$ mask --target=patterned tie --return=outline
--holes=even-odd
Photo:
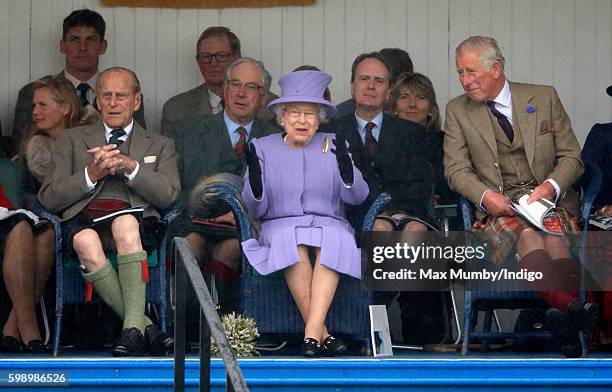
[[[234,151],[238,157],[239,159],[243,159],[244,155],[244,151],[246,147],[246,129],[242,126],[237,128],[235,132],[237,132],[239,136],[239,137],[234,147]]]
[[[113,129],[111,132],[111,136],[109,140],[108,144],[114,144],[118,147],[124,143],[124,141],[120,139],[122,137],[126,135],[126,133],[123,129],[119,128],[117,129]]]
[[[376,150],[377,141],[376,140],[373,135],[372,130],[376,125],[372,122],[368,122],[365,128],[366,133],[365,138],[365,147],[367,152],[370,157],[374,157]]]
[[[511,143],[513,142],[514,133],[513,128],[507,117],[497,110],[494,106],[495,102],[490,100],[485,102],[489,108],[491,112],[496,118],[500,126],[508,138]]]
[[[86,83],[80,83],[77,87],[78,92],[79,90],[79,95],[81,103],[83,107],[88,105],[89,103],[87,96],[87,93],[90,88],[90,86]]]

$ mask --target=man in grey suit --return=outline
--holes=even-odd
[[[162,114],[162,134],[168,135],[178,120],[191,115],[204,115],[217,114],[223,110],[224,98],[224,91],[223,86],[225,72],[229,65],[241,56],[241,48],[239,39],[229,28],[221,26],[213,26],[204,30],[197,41],[196,50],[196,60],[205,82],[190,90],[172,97],[164,104]],[[263,107],[258,111],[257,116],[264,121],[269,121],[273,116]],[[267,93],[265,103],[277,98],[275,94]]]
[[[516,252],[519,258],[518,268],[542,273],[545,278],[529,283],[551,307],[546,316],[548,327],[556,337],[564,354],[569,357],[579,356],[581,352],[578,331],[587,329],[593,321],[596,309],[592,303],[580,303],[576,293],[580,279],[579,264],[572,256],[563,236],[546,235],[515,214],[510,206],[512,197],[527,192],[532,192],[529,197],[529,203],[545,198],[557,204],[555,222],[566,232],[577,232],[576,217],[579,211],[579,197],[571,187],[585,169],[580,157],[580,147],[572,130],[570,120],[554,88],[547,86],[517,83],[506,80],[504,69],[505,60],[494,38],[475,36],[466,39],[456,48],[456,68],[465,94],[455,98],[447,104],[445,129],[444,152],[445,175],[451,188],[468,199],[479,208],[476,227],[482,230],[491,240],[493,261],[501,262]]]
[[[99,57],[105,53],[108,45],[105,36],[106,27],[105,22],[101,15],[92,10],[86,9],[72,11],[63,21],[63,34],[59,45],[61,53],[65,55],[65,69],[55,76],[63,76],[73,84],[84,108],[93,109],[97,108],[95,100],[96,96],[94,91],[99,75],[98,69]],[[15,108],[13,123],[13,137],[15,141],[16,149],[20,146],[32,122],[32,101],[34,89],[33,83],[29,83],[20,89]],[[142,127],[146,128],[144,113],[144,107],[142,103],[134,116],[136,120]]]
[[[187,206],[191,192],[201,179],[220,173],[228,173],[241,176],[245,172],[244,149],[252,138],[265,136],[280,130],[255,116],[266,99],[271,80],[262,63],[246,56],[235,61],[227,68],[223,85],[223,92],[226,102],[224,110],[214,115],[196,115],[180,119],[172,130],[171,136],[175,141],[179,155],[178,164],[181,180],[182,190],[180,199],[183,207]],[[240,269],[240,246],[235,225],[233,214],[226,211],[222,215],[209,217],[212,225],[194,224],[185,210],[182,215],[173,222],[169,230],[169,237],[178,236],[186,237],[197,259],[202,266],[204,271],[215,276],[220,295],[221,311],[228,312],[235,309],[234,288]],[[215,227],[219,224],[227,224],[229,228]]]
[[[66,130],[58,137],[52,159],[53,165],[39,192],[39,199],[46,208],[61,215],[63,237],[70,252],[74,251],[80,260],[84,278],[123,321],[123,332],[111,351],[114,356],[131,356],[144,355],[146,345],[154,356],[166,354],[172,350],[172,338],[164,334],[144,315],[147,273],[147,253],[144,249],[156,245],[158,239],[149,237],[159,229],[159,210],[168,207],[178,196],[180,188],[174,143],[171,139],[145,130],[134,121],[133,115],[141,103],[140,83],[133,71],[115,66],[102,72],[96,86],[97,98],[101,111],[101,120],[94,124]],[[143,206],[142,216],[125,213],[95,224],[91,216],[96,210],[105,214],[136,206]],[[117,250],[118,275],[105,256],[104,250]]]

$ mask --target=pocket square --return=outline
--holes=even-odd
[[[145,156],[144,159],[144,163],[155,163],[156,161],[156,156]]]

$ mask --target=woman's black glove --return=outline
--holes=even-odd
[[[245,160],[247,165],[249,169],[249,181],[251,189],[256,200],[262,198],[263,188],[261,176],[262,172],[258,157],[256,152],[256,148],[254,144],[250,143],[244,152],[245,156]]]
[[[351,159],[348,152],[345,139],[337,133],[335,138],[332,142],[336,148],[331,150],[336,156],[341,178],[345,185],[352,185],[354,178],[353,167]]]

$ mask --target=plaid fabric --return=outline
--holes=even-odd
[[[482,231],[486,237],[489,247],[491,260],[497,264],[501,264],[515,249],[520,233],[527,228],[533,228],[532,225],[522,218],[517,216],[511,217],[504,216],[500,217],[487,216],[480,221],[478,221],[473,225],[474,229]],[[577,219],[560,206],[554,210],[557,215],[563,232],[570,233],[576,233],[580,231]]]

